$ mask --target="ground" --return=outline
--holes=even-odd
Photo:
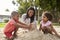
[[[3,40],[1,39],[5,40],[4,37],[5,37],[3,33],[3,28],[0,28],[0,39]],[[55,27],[54,25],[54,27],[59,34],[60,34],[60,27]],[[20,32],[20,31],[19,30],[19,32]]]

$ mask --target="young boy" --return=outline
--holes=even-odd
[[[16,33],[19,27],[22,28],[24,28],[29,29],[30,27],[20,22],[19,21],[19,16],[18,12],[14,11],[11,13],[11,18],[6,25],[4,29],[4,33],[6,36],[8,40],[13,40],[14,36],[16,36]],[[14,32],[13,34],[11,33]]]

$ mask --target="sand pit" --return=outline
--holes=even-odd
[[[31,31],[27,33],[25,33],[22,35],[17,35],[20,36],[16,39],[15,40],[38,40],[43,38],[40,36],[43,36],[42,32],[40,35],[40,32],[36,30],[33,31]],[[39,39],[39,37],[40,37],[40,38]],[[19,39],[19,38],[20,38],[21,39]]]
[[[18,35],[18,38],[14,39],[17,40],[60,40],[60,38],[57,37],[53,35],[49,34],[44,34],[41,32],[37,30],[34,30],[27,33],[22,34],[24,35]]]
[[[44,34],[40,31],[36,30],[35,30],[25,33],[21,31],[22,32],[18,33],[18,37],[13,40],[60,40],[60,38],[59,38],[54,35],[48,34]],[[2,38],[0,40],[6,40],[1,32],[0,36],[1,34],[0,38]]]

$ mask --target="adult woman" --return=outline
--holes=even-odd
[[[28,25],[32,26],[37,29],[36,19],[35,12],[34,8],[33,7],[29,7],[27,11],[27,13],[22,15],[22,22]]]

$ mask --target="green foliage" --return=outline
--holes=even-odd
[[[8,12],[9,12],[9,9],[4,10]]]
[[[4,22],[6,23],[10,20],[5,19]]]
[[[42,15],[42,12],[45,10],[50,11],[53,16],[55,19],[54,20],[58,21],[58,19],[60,16],[60,1],[58,0],[16,0],[19,5],[18,8],[18,12],[21,14],[27,13],[26,12],[28,8],[28,7],[33,6],[35,6],[36,11],[37,11],[39,11],[39,15]],[[38,6],[40,8],[37,10]],[[36,13],[37,17],[38,16],[37,12]],[[42,9],[42,10],[41,11],[41,9]]]
[[[46,9],[44,10],[49,10],[49,11],[55,8],[56,6],[56,0],[40,0],[40,4],[41,8]]]
[[[16,4],[14,0],[12,2],[14,6]]]
[[[60,13],[60,0],[56,0],[57,4],[57,9]]]
[[[18,11],[20,14],[26,13],[26,12],[28,8],[28,7],[32,4],[26,1],[28,0],[23,1],[25,0],[17,0],[18,4],[19,4]]]
[[[4,27],[6,23],[0,23],[0,28],[3,28]]]

